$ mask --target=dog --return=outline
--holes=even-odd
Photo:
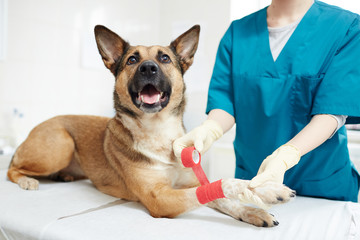
[[[72,115],[58,116],[41,123],[32,130],[27,138],[17,149],[10,164],[7,175],[9,179],[24,189],[37,190],[40,182],[35,178],[44,177],[64,181],[72,181],[80,179],[89,178],[98,190],[106,194],[119,198],[142,203],[153,217],[165,217],[172,218],[200,206],[196,193],[199,183],[192,170],[183,167],[180,160],[175,157],[172,146],[174,140],[184,135],[183,115],[185,107],[185,87],[183,76],[192,64],[199,40],[200,26],[196,25],[181,35],[167,46],[132,46],[115,33],[103,26],[97,25],[94,30],[97,47],[105,65],[115,77],[115,85],[113,94],[115,113],[113,118],[94,116],[80,116]],[[278,224],[275,218],[265,210],[247,205],[240,201],[238,197],[246,192],[268,205],[286,202],[294,196],[294,192],[282,184],[268,183],[254,189],[249,188],[249,181],[237,179],[223,179],[221,185],[226,198],[218,199],[207,204],[209,206],[237,219],[257,226],[270,227]]]

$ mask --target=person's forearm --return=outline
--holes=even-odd
[[[302,156],[316,148],[328,139],[333,133],[337,128],[337,122],[335,118],[329,115],[323,114],[313,116],[309,124],[304,127],[298,134],[287,143],[292,145],[296,147],[300,152],[301,156]]]
[[[234,117],[225,111],[220,109],[213,109],[215,110],[211,110],[208,115],[208,119],[216,121],[221,127],[222,128],[224,133],[231,129],[235,123],[235,121]]]
[[[337,128],[338,122],[332,115],[321,115],[323,114],[313,116],[310,122],[294,137],[288,142],[278,148],[262,162],[257,175],[251,180],[250,187],[254,188],[268,181],[283,182],[285,172],[297,164],[303,155],[316,148],[328,139],[334,132]]]

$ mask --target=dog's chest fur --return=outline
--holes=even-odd
[[[125,127],[131,132],[133,141],[133,148],[151,160],[153,168],[165,168],[178,163],[175,158],[172,147],[173,141],[184,134],[181,118],[177,116],[167,116],[159,115],[155,116],[144,115],[142,118],[136,119],[126,116],[122,116],[121,120]]]

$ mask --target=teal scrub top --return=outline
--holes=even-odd
[[[251,179],[256,175],[262,161],[276,149],[287,142],[303,129],[310,122],[312,115],[321,114],[348,115],[347,123],[360,123],[360,19],[358,15],[334,6],[316,1],[302,19],[275,62],[270,51],[266,8],[232,23],[220,42],[208,94],[207,113],[214,109],[221,109],[234,116],[236,123],[236,136],[234,142],[236,161],[235,178]],[[346,128],[342,127],[329,139],[316,149],[303,156],[298,164],[285,173],[284,183],[301,195],[357,202],[360,178],[349,157]]]

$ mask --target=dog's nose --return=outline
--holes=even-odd
[[[145,76],[150,77],[156,74],[158,74],[157,73],[159,69],[158,65],[155,62],[151,61],[145,61],[140,65],[138,70],[140,73],[141,74]]]

